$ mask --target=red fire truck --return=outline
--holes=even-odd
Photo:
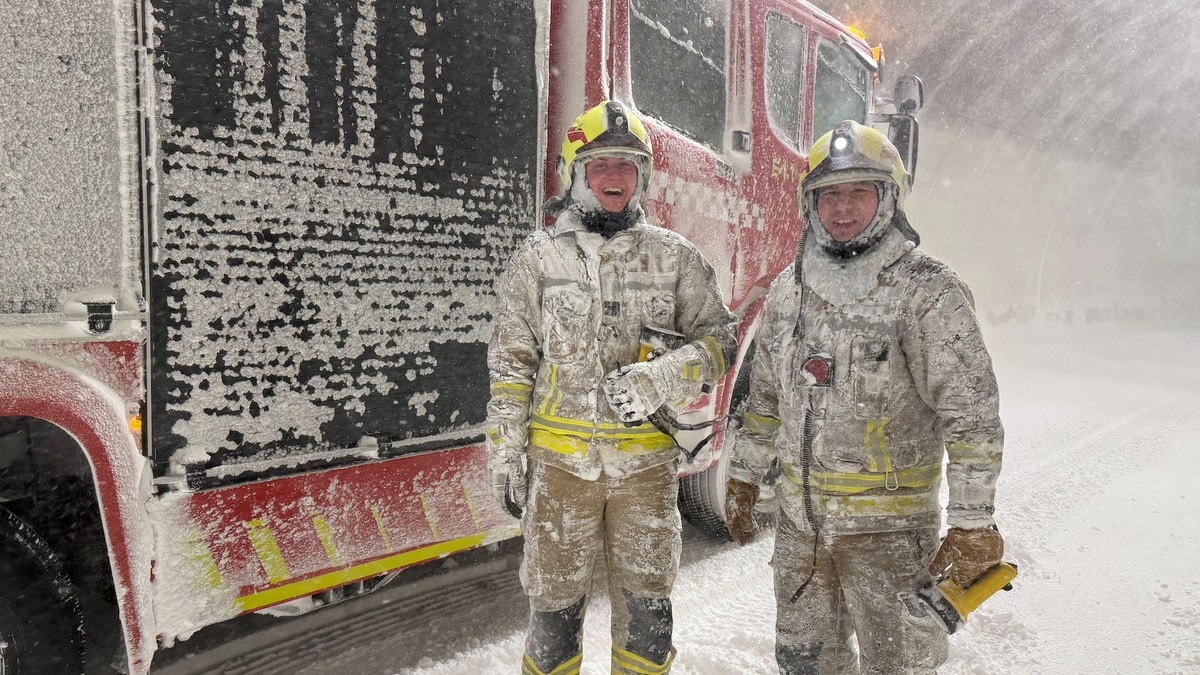
[[[345,0],[83,0],[63,9],[19,3],[4,27],[0,151],[0,220],[6,252],[0,287],[0,673],[80,670],[87,636],[105,623],[119,626],[131,673],[146,673],[156,650],[211,624],[253,611],[300,612],[377,586],[397,570],[518,537],[517,523],[496,507],[485,486],[482,429],[488,386],[485,358],[495,281],[518,242],[542,223],[541,200],[558,189],[553,168],[558,142],[573,116],[607,97],[625,101],[646,120],[657,155],[648,204],[652,220],[688,236],[715,266],[728,303],[741,319],[739,364],[689,415],[713,418],[734,410],[758,311],[768,282],[792,259],[801,226],[793,194],[812,139],[846,117],[887,126],[906,156],[915,160],[919,80],[901,77],[892,100],[880,98],[879,52],[862,37],[803,0],[495,0],[451,3]],[[686,469],[680,504],[691,523],[721,535],[724,438],[717,436]]]

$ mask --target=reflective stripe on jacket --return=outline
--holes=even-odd
[[[645,325],[681,333],[696,347],[697,358],[686,363],[679,374],[679,389],[693,399],[699,396],[702,385],[724,375],[735,349],[736,318],[724,307],[714,271],[696,248],[680,235],[642,222],[591,249],[578,241],[583,227],[575,213],[565,212],[552,231],[536,231],[511,261],[499,300],[488,358],[493,393],[488,409],[488,448],[493,466],[524,453],[585,478],[599,477],[602,465],[617,472],[632,472],[674,460],[680,451],[671,438],[648,424],[625,427],[605,401],[602,386],[605,374],[638,360],[640,333]]]
[[[879,252],[845,265],[875,265],[866,271],[878,277],[858,298],[838,304],[823,298],[811,287],[801,294],[792,267],[782,273],[770,290],[756,338],[757,345],[744,426],[738,434],[729,475],[750,482],[761,480],[777,458],[786,475],[779,488],[783,507],[803,526],[803,471],[804,421],[810,419],[811,457],[808,480],[814,509],[823,530],[832,534],[926,527],[940,523],[938,492],[944,465],[950,491],[947,518],[952,526],[975,527],[991,523],[995,482],[1001,466],[1003,431],[998,414],[998,389],[967,287],[948,266],[917,249],[893,232],[879,244]],[[814,374],[832,363],[829,386],[821,386]]]

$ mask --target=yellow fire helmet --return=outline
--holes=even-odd
[[[558,171],[562,186],[562,194],[547,203],[547,209],[552,213],[558,213],[569,204],[573,181],[578,168],[587,158],[602,155],[629,155],[639,166],[639,192],[643,194],[649,185],[653,152],[647,132],[641,120],[621,103],[616,101],[606,100],[581,114],[568,129],[562,144],[558,165]]]
[[[807,164],[801,174],[797,199],[803,209],[803,197],[807,193],[824,186],[840,183],[862,181],[880,181],[889,182],[897,187],[897,206],[901,210],[910,187],[909,177],[898,152],[884,134],[873,128],[846,119],[815,142],[810,151]]]
[[[920,237],[907,221],[903,208],[910,186],[909,176],[896,149],[882,132],[851,120],[845,120],[815,142],[810,151],[807,163],[801,174],[796,196],[799,208],[818,246],[830,255],[840,258],[849,258],[865,252],[881,240],[892,227],[899,229],[908,239],[919,244]],[[843,242],[833,240],[821,224],[816,206],[818,189],[830,185],[861,181],[875,182],[879,193],[879,204],[874,218],[864,231],[851,240]]]

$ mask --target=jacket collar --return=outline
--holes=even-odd
[[[611,239],[603,240],[597,249],[608,253],[623,253],[636,247],[641,238],[641,233],[648,225],[643,218],[639,218],[632,227],[615,235]],[[572,211],[568,210],[559,215],[550,235],[556,239],[568,237],[575,238],[577,233],[584,233],[588,232],[579,215]]]
[[[808,238],[802,256],[804,283],[821,297],[832,304],[842,306],[863,299],[878,286],[880,274],[916,246],[901,232],[893,228],[873,247],[861,255],[846,259],[832,257],[825,253],[815,238]]]

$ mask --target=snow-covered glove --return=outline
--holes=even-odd
[[[609,404],[623,422],[634,422],[646,419],[664,403],[666,398],[656,384],[652,366],[654,362],[641,362],[625,366],[607,375],[604,384],[604,390]]]
[[[742,546],[753,540],[759,531],[754,518],[754,507],[758,500],[760,489],[759,485],[735,479],[729,479],[727,483],[725,506],[727,528],[733,540]]]
[[[961,588],[967,588],[991,569],[1002,561],[1004,546],[1002,537],[994,526],[969,529],[965,529],[953,527],[949,528],[929,568],[930,573],[936,578],[945,576],[948,568],[951,580]]]
[[[622,421],[630,423],[647,419],[665,403],[695,397],[700,393],[703,384],[711,374],[710,360],[699,347],[689,344],[647,361],[631,364],[605,375],[604,391],[610,405]]]
[[[521,518],[527,499],[527,477],[523,465],[518,462],[495,469],[489,468],[488,477],[492,493],[500,507],[515,518]]]

